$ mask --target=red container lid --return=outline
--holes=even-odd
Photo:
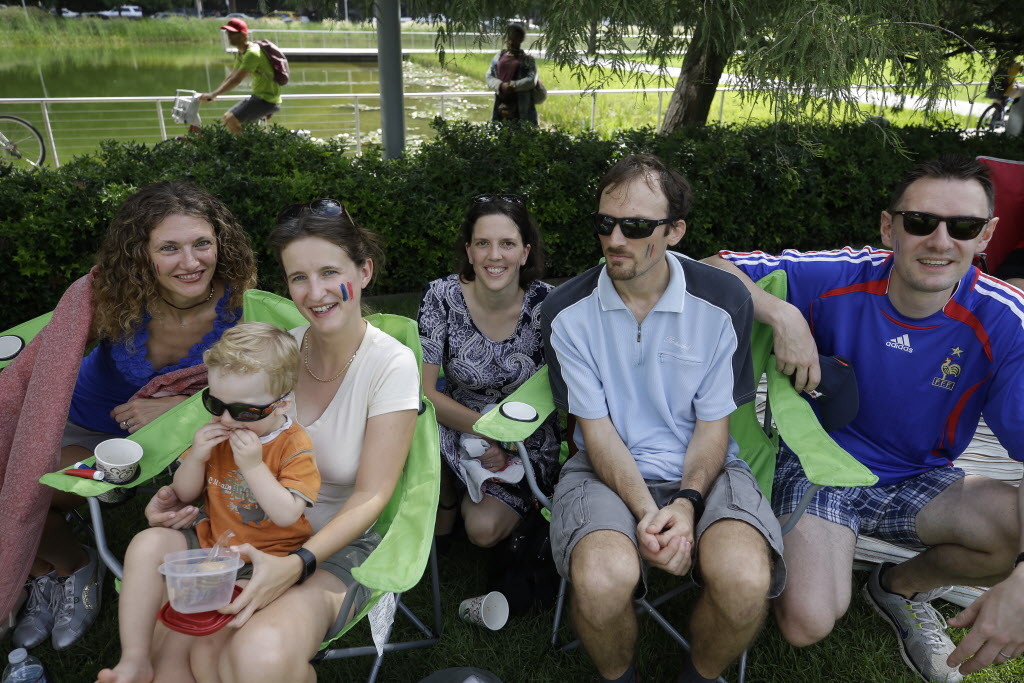
[[[168,601],[158,612],[158,619],[166,626],[172,630],[186,635],[199,636],[205,636],[217,632],[233,619],[235,615],[220,613],[214,610],[190,614],[182,614],[173,609]],[[242,586],[234,585],[232,601],[242,592]]]

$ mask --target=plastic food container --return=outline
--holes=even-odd
[[[210,549],[197,549],[167,553],[159,570],[166,578],[169,601],[173,609],[183,615],[216,610],[231,602],[236,572],[243,563],[237,553],[222,548],[215,557],[210,557]]]

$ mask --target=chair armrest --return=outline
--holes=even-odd
[[[140,473],[133,481],[122,484],[114,484],[65,475],[58,472],[46,474],[39,481],[56,489],[85,497],[100,495],[116,487],[132,487],[147,481],[161,472],[191,445],[195,430],[211,418],[201,403],[201,395],[197,393],[165,413],[151,423],[146,425],[127,438],[140,444],[144,454],[140,464]],[[94,463],[94,457],[88,458],[84,462]]]
[[[15,336],[20,338],[26,347],[32,340],[50,320],[54,312],[51,311],[16,326],[1,333],[0,336]],[[0,370],[15,360],[11,358],[7,360],[0,361]]]
[[[422,577],[430,553],[439,494],[440,469],[439,440],[434,409],[428,400],[424,399],[424,412],[418,416],[414,446],[399,484],[402,488],[400,502],[395,516],[381,542],[362,565],[351,570],[353,577],[361,584],[371,589],[398,593],[407,591],[416,585]]]
[[[555,409],[548,376],[548,367],[545,365],[540,368],[525,382],[495,408],[483,415],[474,425],[475,431],[499,442],[519,442],[524,441],[535,432]],[[534,408],[537,413],[536,419],[528,421],[517,420],[507,417],[501,408],[511,402],[524,403]]]
[[[776,369],[774,354],[767,364],[768,391],[775,421],[783,441],[797,456],[808,478],[812,483],[829,486],[871,486],[878,482],[878,477],[836,443],[821,426],[811,407],[793,388],[790,378]]]

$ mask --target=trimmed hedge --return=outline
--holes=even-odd
[[[0,249],[9,264],[0,271],[0,330],[52,309],[69,283],[89,269],[103,231],[121,202],[140,186],[162,179],[191,180],[221,197],[247,227],[260,261],[260,287],[283,293],[284,289],[278,266],[262,245],[281,206],[320,197],[338,197],[362,224],[379,232],[387,242],[388,264],[374,294],[419,291],[428,280],[450,272],[456,232],[469,197],[486,191],[524,193],[546,239],[549,276],[570,276],[594,264],[600,252],[586,216],[596,208],[593,193],[599,178],[612,162],[631,152],[655,153],[687,174],[697,196],[680,249],[698,258],[723,248],[777,252],[784,248],[814,249],[878,243],[878,213],[885,207],[889,190],[916,160],[952,152],[1024,160],[1024,139],[993,135],[963,138],[959,131],[924,128],[889,129],[905,150],[902,154],[874,128],[852,126],[800,128],[777,126],[701,127],[662,138],[649,129],[626,131],[608,139],[535,128],[436,122],[437,136],[401,160],[384,160],[373,147],[359,158],[345,156],[342,142],[317,143],[278,128],[248,131],[238,139],[217,126],[204,128],[199,135],[154,146],[107,142],[97,155],[79,157],[58,169],[24,173],[0,167]]]

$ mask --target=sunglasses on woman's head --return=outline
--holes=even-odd
[[[477,204],[481,204],[498,201],[503,201],[521,205],[525,205],[525,199],[522,195],[502,193],[486,193],[472,197],[472,201]]]
[[[208,387],[202,391],[202,400],[204,408],[214,416],[221,416],[226,410],[232,418],[240,422],[253,422],[261,420],[271,415],[274,410],[284,399],[287,394],[269,404],[259,406],[243,403],[225,403],[212,395]]]
[[[927,236],[936,230],[939,224],[945,222],[948,235],[957,240],[970,240],[976,238],[984,228],[993,219],[987,218],[964,216],[941,216],[925,212],[909,211],[890,211],[892,215],[902,215],[904,230],[909,234],[916,236]]]
[[[345,207],[341,202],[335,199],[328,198],[324,198],[305,203],[300,203],[288,205],[280,211],[275,222],[280,223],[301,216],[303,213],[308,211],[311,215],[319,217],[333,217],[345,214]]]
[[[669,218],[661,219],[631,218],[619,218],[598,213],[593,213],[591,217],[594,228],[598,235],[607,236],[612,234],[616,225],[620,226],[623,236],[629,239],[644,239],[650,237],[658,226],[674,222],[676,219]]]

